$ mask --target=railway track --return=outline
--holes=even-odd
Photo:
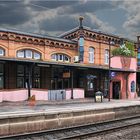
[[[126,128],[135,126],[140,124],[140,115],[136,115],[138,116],[133,116],[121,119],[117,119],[109,121],[102,122],[98,123],[82,125],[70,127],[58,129],[55,129],[47,131],[42,131],[34,133],[26,134],[19,135],[5,136],[0,137],[0,139],[13,140],[30,140],[34,139],[39,140],[37,139],[52,140],[59,140],[72,139],[76,139],[86,137],[93,136],[116,130],[118,130]]]

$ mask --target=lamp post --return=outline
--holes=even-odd
[[[29,72],[28,75],[27,87],[28,89],[28,98],[32,97],[31,96],[31,83],[32,69],[32,64],[29,64],[28,67]]]
[[[73,96],[73,69],[71,67],[71,99],[75,98]]]
[[[111,51],[110,53],[111,49],[111,40],[109,38],[109,65],[108,78],[108,101],[110,101],[110,88],[111,74],[111,68],[110,70],[111,62]]]

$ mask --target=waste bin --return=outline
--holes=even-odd
[[[99,91],[95,93],[95,102],[102,102],[103,100],[103,93],[100,91]]]

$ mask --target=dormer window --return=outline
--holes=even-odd
[[[18,51],[17,52],[17,57],[19,58],[23,58],[36,59],[36,60],[41,59],[41,54],[40,53],[33,50],[20,50]]]

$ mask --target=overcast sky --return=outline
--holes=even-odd
[[[123,0],[119,1],[115,0],[112,1],[108,0],[55,0],[0,0],[0,27],[2,28],[15,29],[27,32],[31,32],[36,33],[54,35],[58,35],[62,33],[78,26],[79,24],[78,18],[80,15],[84,16],[84,25],[89,27],[92,29],[96,29],[117,35],[121,35],[122,37],[126,37],[130,39],[136,40],[136,36],[140,34],[140,0]]]

